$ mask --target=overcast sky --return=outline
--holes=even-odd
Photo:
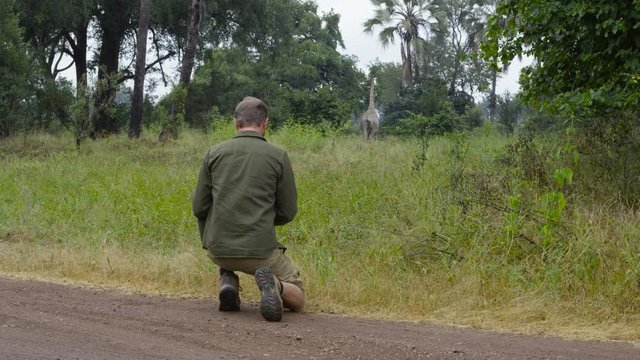
[[[368,19],[374,16],[374,11],[375,7],[370,0],[315,0],[318,5],[319,13],[328,12],[332,10],[336,13],[340,14],[340,29],[344,41],[345,47],[341,52],[348,55],[355,55],[359,60],[359,67],[366,71],[367,67],[377,58],[384,62],[401,62],[400,46],[398,42],[385,48],[381,46],[378,40],[377,31],[370,35],[365,34],[363,30],[363,23]],[[509,71],[498,80],[497,88],[497,92],[501,94],[508,90],[512,94],[517,92],[519,88],[517,82],[519,74],[523,64],[516,61],[509,67]],[[524,59],[525,64],[531,63],[529,59]]]

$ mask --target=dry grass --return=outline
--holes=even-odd
[[[606,204],[581,198],[577,189],[561,221],[576,235],[569,239],[556,234],[548,248],[533,246],[503,230],[506,214],[486,206],[473,187],[486,182],[491,189],[500,189],[504,169],[495,159],[509,140],[490,131],[462,138],[469,150],[464,159],[455,156],[455,138],[432,139],[423,168],[412,170],[420,150],[418,143],[391,138],[372,143],[311,128],[291,126],[271,135],[270,140],[289,149],[300,193],[300,216],[291,224],[279,229],[280,240],[288,246],[288,253],[301,268],[308,293],[310,311],[447,324],[532,334],[549,334],[588,339],[640,340],[640,313],[637,302],[640,291],[640,214],[612,202]],[[85,144],[79,151],[66,145],[70,138],[36,137],[9,141],[0,146],[0,247],[0,272],[14,276],[92,284],[139,292],[195,297],[214,297],[217,271],[200,247],[189,201],[200,159],[210,144],[227,137],[233,132],[224,126],[208,136],[186,131],[176,144],[160,145],[151,136],[136,143],[120,137]],[[250,277],[242,275],[243,300],[257,299],[258,293]],[[535,242],[543,241],[534,223],[521,230]],[[460,164],[464,164],[462,185],[455,181]],[[530,186],[529,192],[540,194],[547,190]],[[509,193],[496,193],[504,204]]]

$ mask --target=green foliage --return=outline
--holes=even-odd
[[[59,61],[63,54],[73,57],[80,54],[81,50],[76,38],[72,47],[64,35],[74,37],[79,34],[73,33],[83,28],[85,34],[89,20],[97,11],[98,0],[78,0],[56,1],[24,0],[14,2],[20,15],[20,24],[24,29],[23,39],[32,46],[31,56],[40,65],[50,78],[55,79],[61,70],[66,67],[68,61]],[[86,53],[81,57],[86,60]],[[74,64],[79,67],[84,64]]]
[[[334,14],[317,15],[315,5],[294,2],[289,8],[277,13],[278,23],[264,29],[260,37],[272,35],[275,41],[260,44],[258,53],[240,43],[234,46],[211,50],[206,53],[203,63],[196,71],[187,96],[187,121],[193,126],[202,127],[203,116],[214,104],[222,114],[231,114],[237,103],[244,97],[250,95],[256,96],[266,101],[270,109],[270,121],[276,127],[291,118],[310,124],[330,123],[337,127],[350,120],[353,114],[362,107],[365,92],[362,86],[364,75],[356,68],[354,59],[339,54],[336,47],[343,42],[336,27],[338,16]],[[280,32],[290,27],[291,31],[285,38]],[[276,14],[269,12],[263,22]]]
[[[322,151],[326,142],[327,138],[331,137],[335,138],[338,134],[335,128],[329,123],[314,125],[307,124],[290,120],[277,129],[277,132],[271,134],[274,140],[290,152],[311,150],[312,151]]]
[[[547,149],[542,141],[535,137],[530,133],[523,133],[518,135],[517,139],[514,143],[506,145],[504,154],[499,160],[509,167],[512,171],[511,175],[528,183],[534,183],[539,186],[544,186],[548,185],[548,172],[545,164],[551,152],[551,149]]]
[[[441,135],[462,129],[461,119],[459,115],[453,111],[452,106],[445,103],[442,110],[431,116],[426,116],[418,114],[413,114],[408,119],[400,119],[393,132],[399,135],[426,137]]]
[[[522,131],[534,134],[555,134],[561,131],[566,125],[566,123],[562,117],[545,110],[538,110],[529,106],[524,106],[524,111],[522,117]]]
[[[254,88],[258,79],[256,68],[252,66],[250,56],[237,47],[228,50],[218,49],[208,51],[203,60],[203,64],[196,69],[193,79],[190,84],[186,100],[186,119],[193,127],[206,127],[206,119],[203,117],[213,105],[217,106],[223,114],[232,114],[238,102],[245,96],[255,93]]]
[[[640,2],[620,0],[575,1],[567,2],[549,1],[506,0],[499,2],[495,16],[489,22],[488,40],[483,46],[486,58],[506,64],[518,56],[527,55],[535,57],[536,61],[533,65],[523,70],[521,77],[522,92],[525,99],[539,105],[550,105],[557,109],[570,112],[579,107],[606,109],[623,109],[636,107],[640,100],[640,85],[637,75],[640,70],[640,50],[637,33],[640,16]]]
[[[67,120],[66,108],[71,101],[73,96],[70,83],[63,80],[55,81],[48,76],[46,71],[40,68],[30,55],[34,50],[22,41],[23,31],[18,24],[18,15],[15,11],[14,1],[3,0],[0,4],[0,137],[4,137],[20,131],[38,130],[55,131],[59,129],[61,123]]]
[[[424,66],[431,71],[429,75],[438,77],[447,82],[449,95],[464,94],[470,97],[474,92],[487,90],[490,77],[490,69],[487,63],[477,56],[480,42],[484,40],[487,24],[487,20],[492,13],[495,0],[435,0],[437,8],[435,15],[440,20],[440,24],[434,30],[434,36],[430,39],[425,52]],[[454,99],[454,107],[459,108]]]
[[[481,126],[484,120],[479,108],[471,103],[458,103],[462,108],[457,110],[447,94],[446,85],[439,81],[432,81],[424,82],[413,88],[405,88],[401,90],[401,95],[389,103],[381,105],[383,112],[383,120],[382,125],[385,130],[395,135],[428,136],[441,135],[450,132],[472,129]]]
[[[372,34],[375,28],[381,28],[378,35],[380,43],[384,46],[395,43],[396,36],[401,43],[401,52],[403,69],[402,74],[402,85],[411,87],[420,80],[420,71],[416,58],[423,53],[426,45],[426,36],[422,33],[431,31],[430,26],[432,21],[439,22],[432,15],[432,11],[435,11],[434,0],[397,0],[393,1],[373,0],[372,4],[376,7],[374,15],[363,24],[365,33]]]
[[[32,94],[32,89],[30,85],[30,76],[32,72],[32,65],[27,55],[27,49],[21,41],[21,30],[18,24],[18,19],[14,11],[14,0],[0,0],[0,137],[8,136],[21,128],[20,124],[29,120],[24,104],[24,99]]]
[[[187,96],[187,90],[181,85],[176,85],[172,90],[172,91],[161,100],[156,108],[156,116],[162,128],[162,132],[160,134],[160,139],[164,141],[177,139],[180,129],[185,123],[185,100]]]
[[[513,133],[523,114],[524,109],[518,98],[507,92],[502,95],[498,95],[496,100],[497,104],[497,122],[506,133]]]
[[[78,92],[76,98],[69,106],[70,120],[67,125],[72,131],[74,133],[76,146],[79,147],[82,141],[90,134],[92,122],[92,110],[91,112],[92,104],[92,90],[82,86],[78,88]]]
[[[401,80],[402,76],[402,66],[399,64],[389,62],[385,63],[377,61],[368,68],[371,75],[376,78],[376,86],[375,90],[376,94],[376,102],[383,104],[388,104],[393,102],[402,92],[402,84]]]
[[[638,105],[640,101],[640,83],[637,75],[640,71],[640,52],[637,30],[640,25],[640,1],[574,1],[570,2],[507,0],[499,3],[496,15],[490,22],[489,39],[483,46],[486,58],[507,65],[515,56],[532,55],[537,61],[521,73],[522,97],[531,105],[548,111],[536,113],[530,112],[525,118],[525,129],[533,131],[568,128],[574,131],[567,139],[587,159],[589,171],[608,186],[594,182],[590,186],[597,192],[606,191],[618,194],[634,207],[640,197],[634,181],[628,181],[640,174],[638,139]],[[549,115],[561,115],[555,118]]]
[[[411,88],[402,88],[398,96],[394,98],[389,102],[381,104],[383,115],[383,126],[395,126],[401,118],[408,118],[411,113],[418,114],[425,116],[431,116],[443,110],[451,105],[448,101],[446,86],[443,82],[435,79],[431,79]],[[385,86],[386,82],[382,82],[381,86]]]
[[[640,119],[633,113],[620,113],[616,111],[599,117],[599,121],[591,121],[584,123],[578,128],[567,134],[570,142],[580,154],[580,158],[585,172],[593,175],[589,179],[588,186],[594,194],[620,197],[629,206],[636,208],[640,205],[640,184],[637,180],[640,176]]]
[[[469,106],[461,116],[461,122],[463,129],[468,130],[474,129],[479,127],[483,125],[485,119],[480,108],[474,105],[475,106]]]

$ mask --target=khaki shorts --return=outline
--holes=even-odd
[[[276,277],[282,281],[294,284],[304,291],[303,283],[302,283],[299,270],[284,253],[284,249],[275,249],[271,256],[265,259],[255,258],[242,258],[220,257],[215,257],[210,251],[208,254],[209,258],[217,265],[226,270],[233,271],[238,271],[253,275],[258,268],[263,267],[267,267],[273,272]]]

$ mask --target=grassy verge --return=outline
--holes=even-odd
[[[423,142],[390,138],[368,144],[357,137],[327,133],[315,128],[288,126],[268,138],[289,150],[299,189],[299,218],[277,232],[304,275],[311,311],[433,322],[532,333],[549,333],[582,338],[640,340],[640,214],[611,201],[603,201],[581,191],[580,183],[588,174],[576,173],[570,184],[555,184],[553,168],[561,168],[562,159],[540,158],[505,146],[518,142],[486,128],[473,134],[459,134]],[[4,140],[0,145],[0,272],[11,274],[123,287],[131,290],[206,297],[214,294],[217,273],[201,248],[190,208],[190,197],[201,158],[211,144],[230,137],[234,130],[225,126],[207,135],[186,131],[177,143],[163,146],[152,140],[153,134],[136,142],[120,136],[84,144],[76,150],[70,137],[31,136]],[[259,296],[249,277],[242,277],[244,299],[255,299]]]

